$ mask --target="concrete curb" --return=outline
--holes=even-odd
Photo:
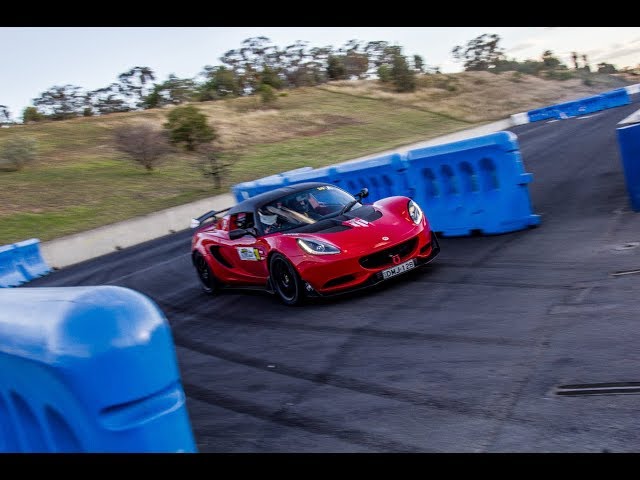
[[[41,244],[42,255],[50,267],[61,268],[157,238],[166,235],[189,228],[190,219],[213,209],[222,209],[235,205],[236,201],[233,196],[229,193],[174,207],[150,214],[91,230],[45,242]]]

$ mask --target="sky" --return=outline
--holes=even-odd
[[[7,106],[14,120],[19,120],[22,112],[34,99],[53,86],[71,84],[88,91],[105,87],[116,81],[118,75],[136,66],[149,66],[156,75],[156,81],[164,81],[170,73],[182,78],[193,78],[200,73],[205,65],[220,65],[219,58],[229,50],[239,48],[243,40],[264,35],[281,48],[300,40],[308,42],[309,47],[342,46],[353,38],[364,42],[381,40],[402,46],[404,55],[421,55],[428,66],[437,67],[445,74],[462,71],[462,65],[453,58],[450,51],[457,45],[463,46],[481,34],[497,34],[507,57],[519,60],[540,59],[543,51],[550,50],[565,64],[572,66],[571,51],[587,55],[592,69],[600,62],[610,63],[619,68],[640,65],[640,28],[635,27],[235,27],[0,27],[0,105]]]

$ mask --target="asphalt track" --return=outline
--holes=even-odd
[[[265,293],[228,292],[215,298],[202,294],[189,259],[190,231],[185,231],[57,271],[25,287],[115,284],[147,293],[162,308],[171,324],[194,435],[201,452],[640,452],[640,396],[634,394],[640,380],[640,307],[640,274],[622,273],[640,269],[640,216],[629,208],[615,132],[616,123],[638,109],[637,99],[632,105],[556,122],[540,122],[511,128],[517,134],[526,171],[535,174],[529,189],[535,213],[542,215],[542,224],[535,229],[496,236],[441,239],[442,254],[427,268],[368,292],[291,309]],[[578,384],[611,384],[618,389],[598,395],[558,388]]]

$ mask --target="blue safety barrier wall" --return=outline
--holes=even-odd
[[[43,258],[40,251],[40,241],[37,239],[30,239],[11,245],[0,246],[0,288],[13,287],[17,286],[41,276],[48,274],[52,271]]]
[[[0,431],[0,452],[38,452],[145,453],[196,452],[169,325],[164,315],[148,297],[129,289],[115,286],[90,287],[22,288],[0,290]]]
[[[603,93],[602,95],[605,106],[605,108],[613,108],[630,104],[631,100],[629,94],[625,88],[618,89]]]
[[[23,270],[18,267],[17,254],[17,248],[13,245],[0,246],[0,288],[15,287],[27,282],[28,280]]]
[[[470,235],[475,231],[486,234],[499,234],[527,228],[540,224],[540,217],[532,213],[528,185],[532,180],[532,175],[524,171],[516,135],[510,132],[503,131],[481,137],[411,151],[407,153],[408,176],[415,191],[413,198],[424,210],[433,230],[444,236],[461,236]]]
[[[317,169],[310,169],[306,171],[298,172],[289,172],[284,174],[285,178],[285,185],[292,185],[307,182],[318,182],[335,183],[338,178],[336,167],[331,166]]]
[[[397,195],[412,197],[414,192],[410,186],[408,177],[406,173],[408,166],[400,154],[393,154],[371,159],[338,165],[336,169],[337,178],[332,182],[354,195],[364,187],[368,188],[369,194],[365,202],[370,203],[386,197]]]
[[[554,105],[532,110],[528,112],[529,121],[532,122],[554,119],[562,119],[597,112],[606,109],[630,104],[631,100],[628,91],[624,88],[620,88],[597,95],[583,98],[574,101],[561,103]]]
[[[26,273],[28,280],[32,280],[50,273],[52,270],[46,263],[41,255],[40,246],[40,241],[37,239],[30,239],[14,244],[18,253],[18,264]]]
[[[618,142],[630,204],[634,211],[640,212],[640,123],[633,123],[629,125],[622,126],[616,129]]]
[[[368,204],[382,198],[398,195],[414,198],[424,208],[433,229],[444,236],[463,236],[478,232],[486,234],[496,234],[514,231],[540,224],[540,217],[532,213],[528,184],[532,179],[532,174],[525,172],[515,134],[504,131],[480,137],[411,151],[405,156],[396,153],[376,158],[342,164],[327,168],[282,174],[282,181],[272,182],[272,177],[236,186],[248,197],[263,192],[255,186],[273,183],[273,187],[311,181],[321,181],[334,184],[352,193],[356,193],[364,187],[369,189]],[[551,115],[558,111],[549,107],[544,115]]]
[[[254,196],[258,194],[278,188],[287,184],[287,175],[292,174],[310,171],[313,170],[312,167],[303,167],[289,171],[269,176],[253,181],[245,182],[232,186],[232,192],[237,202]]]

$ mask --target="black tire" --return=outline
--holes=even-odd
[[[281,301],[286,305],[292,306],[301,304],[304,299],[304,287],[299,275],[291,263],[281,254],[275,253],[270,257],[269,268],[269,272],[272,286]]]
[[[220,283],[213,273],[202,253],[196,251],[193,255],[193,262],[201,285],[204,292],[208,294],[214,294],[218,292],[220,288]]]

